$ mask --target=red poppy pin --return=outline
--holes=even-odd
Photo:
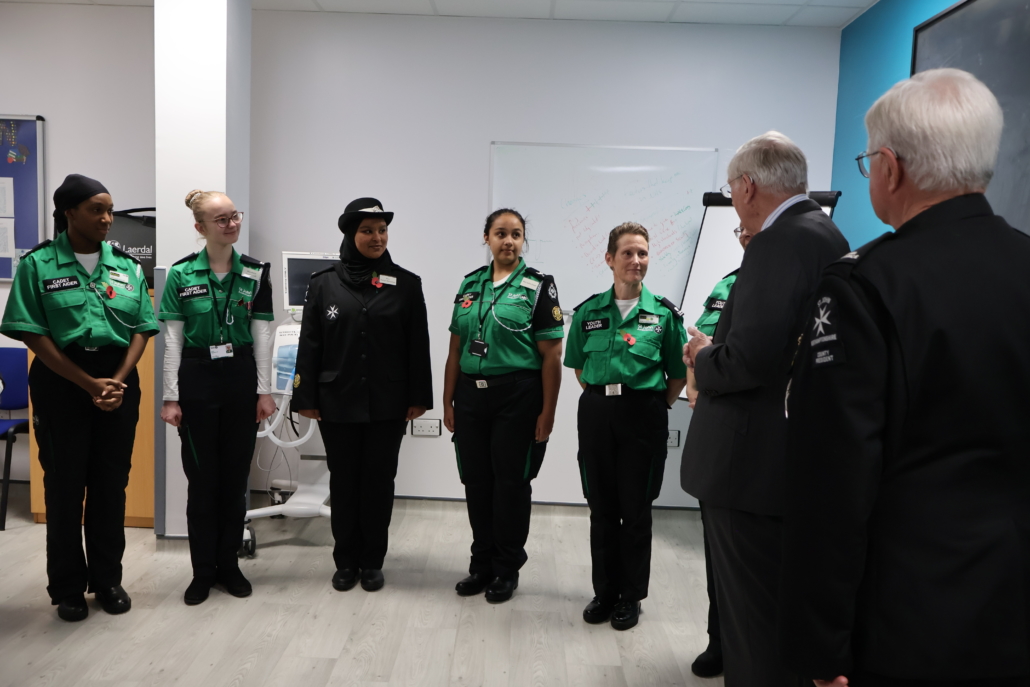
[[[106,294],[109,299],[114,299],[116,295],[116,293],[113,287],[114,286],[108,285],[106,288]]]
[[[382,288],[383,285],[379,278],[378,274],[374,272],[371,280],[371,284],[376,288]]]
[[[630,346],[635,345],[636,341],[635,337],[628,332],[619,329],[619,332],[626,343]]]

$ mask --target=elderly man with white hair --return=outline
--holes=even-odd
[[[1030,239],[994,214],[984,195],[996,162],[1003,123],[1002,111],[989,88],[965,71],[945,69],[922,72],[892,87],[866,114],[869,148],[858,159],[877,216],[896,230],[845,256],[825,271],[799,350],[789,396],[788,509],[785,517],[781,639],[785,664],[818,684],[886,687],[942,685],[970,687],[1030,685],[1030,271]]]
[[[776,627],[787,430],[783,401],[791,364],[822,269],[848,251],[847,241],[817,203],[807,198],[807,161],[801,150],[783,134],[771,131],[745,143],[730,162],[724,193],[730,195],[743,229],[753,235],[712,338],[693,328],[685,353],[694,370],[698,395],[681,462],[681,486],[701,502],[719,613],[724,675],[727,687],[780,687],[791,682],[778,655]]]

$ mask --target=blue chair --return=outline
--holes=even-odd
[[[2,347],[0,351],[0,372],[4,385],[0,398],[0,410],[20,410],[28,407],[28,374],[27,349]],[[29,433],[29,419],[0,419],[0,439],[6,440],[6,448],[2,479],[2,492],[0,492],[0,532],[5,529],[10,477],[10,468],[13,445],[16,440],[16,434]]]

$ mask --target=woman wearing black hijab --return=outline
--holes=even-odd
[[[139,377],[135,369],[150,336],[159,331],[139,261],[105,242],[112,220],[113,200],[105,187],[97,181],[74,173],[54,193],[55,238],[38,245],[21,258],[6,306],[0,333],[24,342],[36,355],[29,372],[34,428],[42,468],[47,521],[47,558],[48,592],[62,620],[81,621],[89,614],[83,592],[92,592],[108,614],[125,613],[132,602],[121,585],[125,498],[140,401]]]
[[[365,591],[376,591],[384,585],[382,568],[387,548],[399,451],[406,424],[433,407],[427,315],[420,277],[394,264],[386,248],[393,212],[386,212],[375,198],[360,198],[350,203],[337,223],[344,236],[339,263],[312,275],[304,308],[291,409],[319,422],[329,469],[336,571],[331,582],[338,591],[351,590],[359,580]]]

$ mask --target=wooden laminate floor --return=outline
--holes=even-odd
[[[454,583],[466,574],[470,533],[464,503],[414,500],[396,501],[383,590],[370,594],[357,587],[343,594],[332,589],[331,533],[328,519],[254,521],[259,547],[255,558],[241,561],[241,568],[255,586],[252,597],[237,600],[216,588],[205,604],[187,608],[181,598],[192,577],[186,540],[156,540],[151,529],[127,529],[123,584],[134,601],[130,613],[109,617],[89,595],[90,617],[82,623],[60,621],[45,592],[45,526],[30,523],[27,485],[13,485],[6,532],[0,532],[0,685],[77,685],[101,687],[267,685],[392,687],[413,685],[512,686],[584,686],[691,685],[722,686],[722,679],[701,680],[690,673],[690,663],[707,644],[705,573],[699,513],[688,511],[656,511],[650,594],[638,627],[625,632],[584,624],[580,613],[591,597],[587,510],[574,507],[534,506],[526,564],[515,597],[508,603],[490,606],[482,596],[462,599],[453,592]]]

